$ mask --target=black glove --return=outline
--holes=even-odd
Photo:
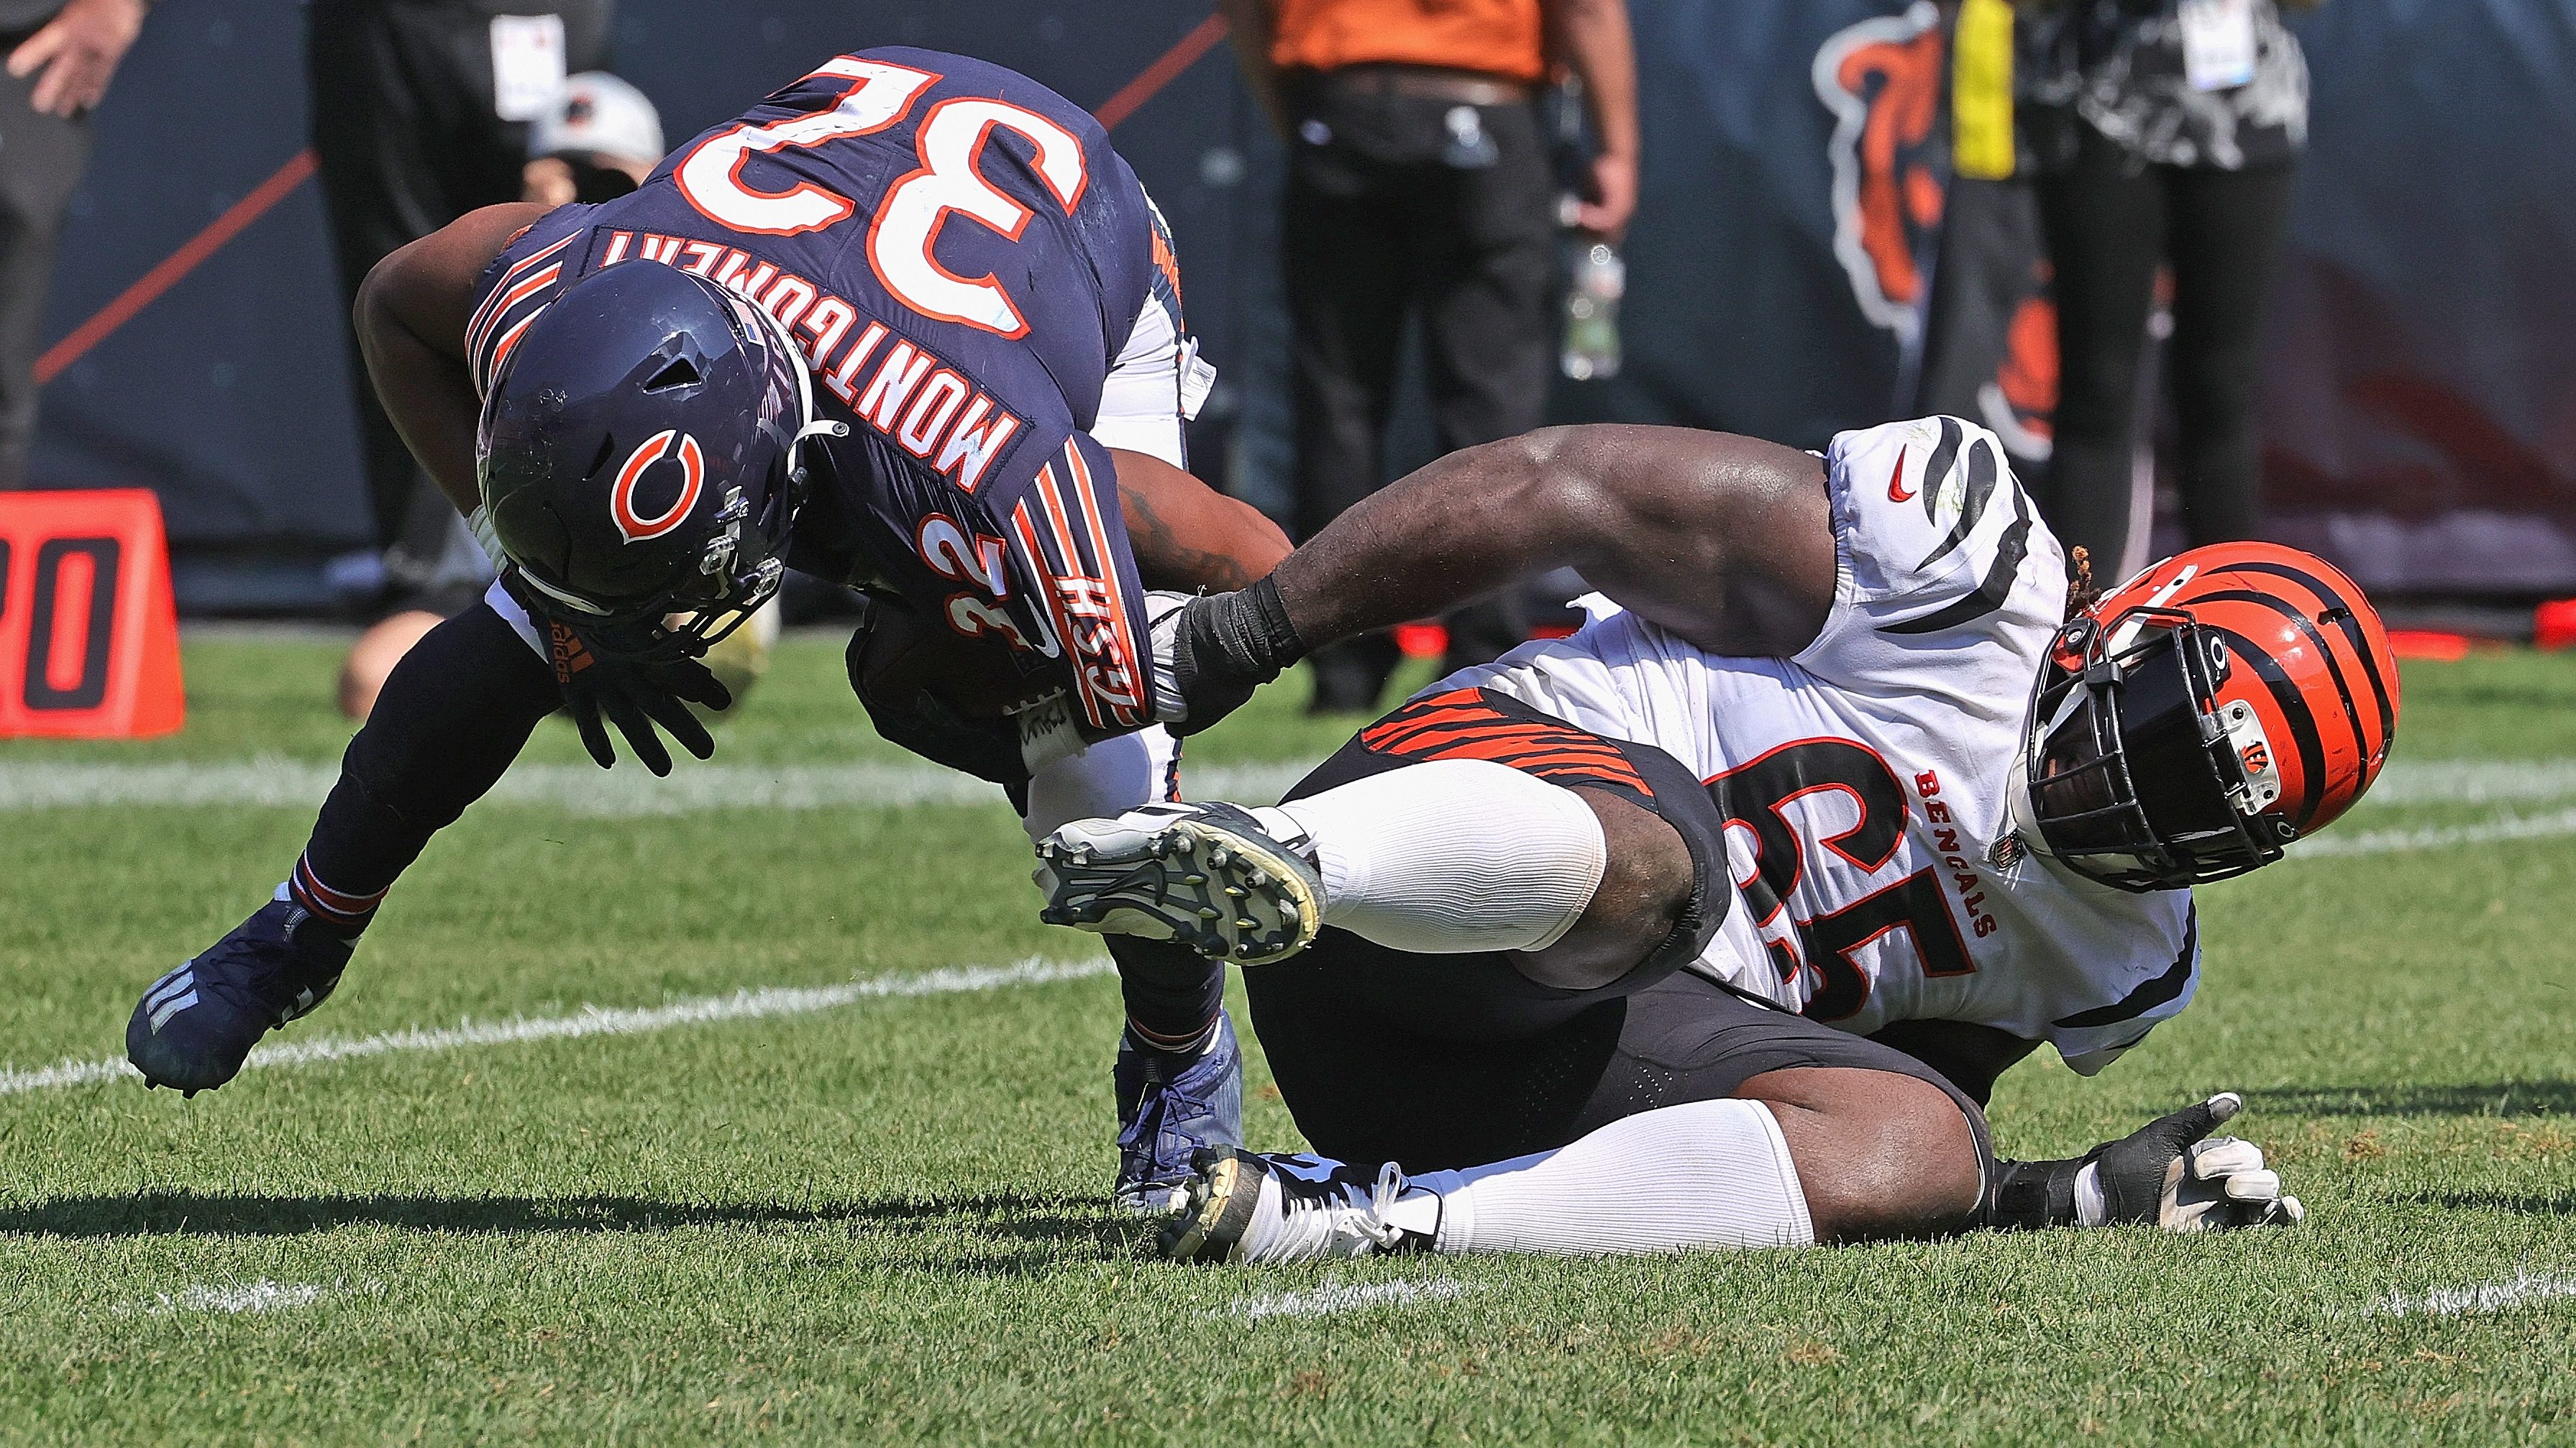
[[[865,684],[863,661],[871,631],[864,626],[854,634],[845,656],[851,686],[882,738],[928,760],[1007,787],[1024,787],[1029,779],[1021,745],[1020,726],[1014,718],[968,719],[928,690],[918,690],[910,700],[876,698]]]
[[[1306,646],[1290,623],[1273,578],[1267,576],[1242,590],[1193,598],[1155,630],[1156,669],[1166,674],[1181,703],[1181,717],[1165,721],[1173,734],[1186,735],[1207,729],[1241,706],[1260,685],[1271,682],[1306,653]]]
[[[2176,1233],[2256,1226],[2297,1224],[2305,1214],[2298,1199],[2283,1193],[2281,1181],[2253,1143],[2233,1138],[2208,1139],[2213,1131],[2242,1109],[2239,1095],[2223,1093],[2156,1120],[2122,1139],[2101,1144],[2083,1158],[2050,1162],[2005,1162],[1985,1214],[1988,1226],[2023,1229],[2077,1225],[2153,1225]],[[2100,1198],[2100,1220],[2088,1223],[2078,1208],[2079,1180],[2087,1167],[2093,1168]]]
[[[699,660],[690,659],[645,663],[598,653],[574,626],[544,615],[531,616],[547,630],[550,660],[565,704],[591,757],[604,769],[613,767],[616,757],[602,717],[624,736],[634,757],[657,777],[670,774],[673,760],[655,733],[655,723],[695,757],[707,760],[715,749],[711,735],[685,704],[692,701],[718,711],[730,706],[732,695]]]

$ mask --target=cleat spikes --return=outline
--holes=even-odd
[[[1316,869],[1265,833],[1256,817],[1225,804],[1152,805],[1118,817],[1075,821],[1041,843],[1041,859],[1066,862],[1043,884],[1049,896],[1041,918],[1103,931],[1171,939],[1201,955],[1248,965],[1284,958],[1303,948],[1321,926],[1322,903]]]

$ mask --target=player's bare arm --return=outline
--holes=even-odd
[[[479,404],[467,366],[465,337],[474,307],[476,282],[514,236],[545,213],[546,207],[530,203],[512,203],[480,209],[388,256],[371,270],[357,296],[353,321],[380,401],[412,452],[461,514],[471,514],[480,504],[475,475],[474,440]]]
[[[1482,593],[1558,567],[1571,567],[1616,601],[1703,647],[1734,654],[1792,654],[1816,637],[1833,596],[1835,564],[1822,461],[1809,454],[1752,438],[1675,427],[1590,425],[1547,429],[1461,451],[1418,470],[1350,510],[1281,565],[1275,578],[1291,622],[1311,647],[1434,613]]]
[[[1284,532],[1249,504],[1220,494],[1192,475],[1152,455],[1113,448],[1124,520],[1141,578],[1147,587],[1185,591],[1242,589],[1273,570],[1292,551]]]
[[[1409,475],[1351,509],[1290,556],[1259,586],[1194,606],[1172,634],[1172,663],[1188,708],[1180,732],[1206,728],[1302,653],[1357,634],[1426,616],[1551,569],[1569,566],[1617,602],[1701,647],[1729,655],[1793,655],[1818,636],[1834,597],[1836,562],[1822,461],[1809,454],[1748,437],[1673,427],[1591,425],[1547,429],[1454,453]]]

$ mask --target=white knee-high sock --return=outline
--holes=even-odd
[[[1815,1237],[1798,1175],[1774,1117],[1760,1101],[1725,1099],[1661,1108],[1617,1121],[1558,1149],[1487,1166],[1414,1178],[1413,1185],[1439,1194],[1441,1205],[1435,1247],[1440,1252],[1523,1252],[1562,1255],[1638,1254],[1698,1247],[1760,1247],[1813,1244]]]
[[[1383,945],[1423,954],[1542,949],[1562,937],[1589,904],[1606,868],[1606,838],[1598,818],[1578,794],[1501,764],[1480,760],[1443,760],[1400,768],[1255,813],[1285,839],[1305,837],[1322,875],[1325,920]]]

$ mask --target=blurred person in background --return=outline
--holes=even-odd
[[[377,260],[477,208],[521,199],[530,153],[530,124],[563,100],[569,73],[602,69],[607,58],[614,0],[311,0],[307,48],[314,146],[346,304]],[[447,502],[433,488],[378,403],[352,335],[349,350],[368,491],[385,566],[380,611],[420,608],[443,614],[471,604],[489,582],[488,565]]]
[[[2180,493],[2191,546],[2253,537],[2261,502],[2256,403],[2262,314],[2288,217],[2295,166],[2306,140],[2309,85],[2303,52],[2270,0],[2019,0],[2020,124],[2037,166],[2041,219],[2054,272],[2061,376],[2051,464],[2038,498],[2049,523],[2069,545],[2082,547],[2105,585],[2145,565],[2151,511],[2135,495],[2132,451],[2140,366],[2160,265],[2173,269],[2170,387],[2180,427]]]
[[[0,79],[0,490],[24,487],[26,458],[37,412],[38,390],[32,374],[53,271],[57,238],[71,195],[88,163],[92,143],[87,114],[102,98],[122,57],[140,32],[148,6],[139,0],[0,0],[0,50],[6,50],[5,79]]]
[[[1597,148],[1576,225],[1615,240],[1635,209],[1638,149],[1633,50],[1624,0],[1220,0],[1249,87],[1291,150],[1282,215],[1285,285],[1293,335],[1294,536],[1305,539],[1379,486],[1406,318],[1420,317],[1436,442],[1443,453],[1527,431],[1542,423],[1552,363],[1558,190],[1535,100],[1558,64],[1579,80]],[[1397,660],[1393,640],[1381,634],[1322,652],[1314,660],[1317,712],[1370,710]],[[1450,614],[1449,670],[1487,661],[1522,641],[1507,605],[1489,600]]]
[[[518,199],[550,206],[606,201],[633,191],[658,166],[665,149],[658,109],[638,89],[612,74],[594,71],[571,76],[553,102],[531,122]],[[344,663],[339,682],[339,703],[344,716],[364,721],[393,666],[429,631],[464,603],[441,597],[444,608],[404,607],[390,614],[364,632]],[[711,650],[704,661],[738,701],[765,671],[780,626],[775,600],[751,622]],[[466,535],[472,566],[441,569],[461,582],[480,577],[488,584],[481,551]],[[454,509],[441,498],[434,500],[452,517]]]
[[[664,138],[658,112],[650,100],[629,83],[605,71],[572,75],[560,100],[532,125],[520,199],[550,206],[599,203],[630,193],[648,177],[664,155]]]

